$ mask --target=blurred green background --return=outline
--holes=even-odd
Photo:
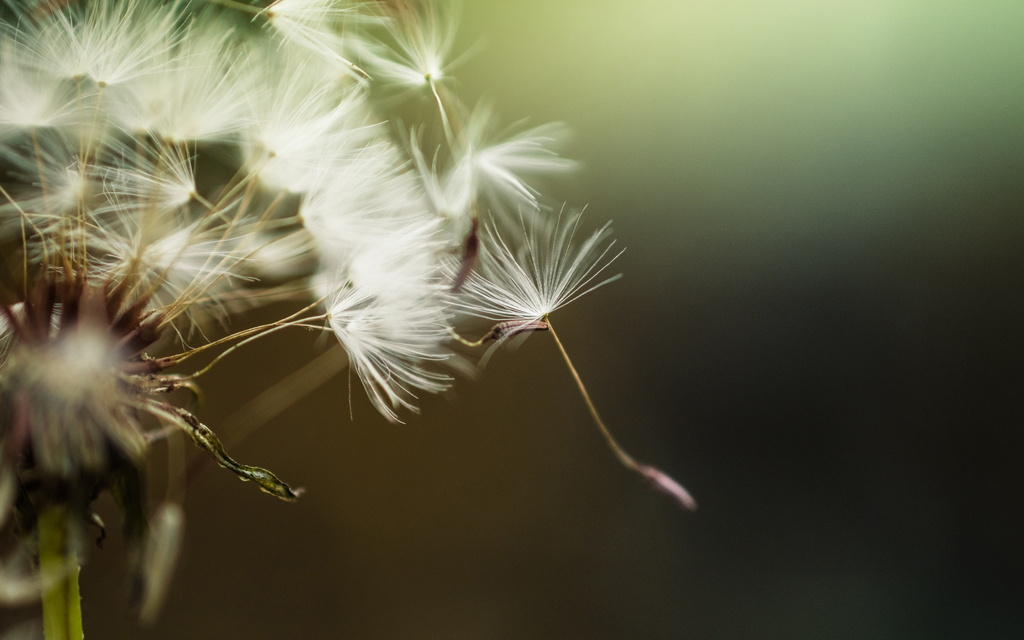
[[[92,638],[590,639],[595,638],[1024,638],[1024,543],[1017,520],[1024,507],[1024,4],[1018,2],[467,1],[463,6],[460,46],[487,45],[456,71],[459,94],[469,103],[490,96],[505,120],[566,121],[576,133],[567,153],[584,164],[579,174],[546,190],[553,198],[587,206],[589,225],[612,219],[625,253],[615,265],[626,276],[552,317],[606,420],[629,451],[679,478],[702,503],[697,514],[681,513],[618,466],[594,428],[549,335],[535,334],[516,352],[497,353],[480,381],[462,381],[450,397],[424,399],[422,416],[391,426],[354,389],[354,423],[348,419],[345,375],[338,377],[233,448],[238,460],[268,467],[309,492],[296,505],[279,502],[223,473],[207,473],[188,495],[186,545],[165,611],[156,629],[138,630],[123,608],[123,561],[116,543],[91,555],[82,580],[86,629]],[[299,367],[314,353],[313,337],[300,333],[270,337],[204,380],[208,403],[199,416],[214,428],[250,396]]]

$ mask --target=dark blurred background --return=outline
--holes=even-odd
[[[232,448],[239,460],[268,467],[309,492],[296,505],[280,502],[222,472],[208,472],[188,494],[185,548],[164,613],[155,629],[138,629],[123,604],[124,563],[117,541],[91,556],[81,578],[86,629],[91,638],[591,639],[596,638],[1024,638],[1024,470],[1024,4],[1017,2],[738,2],[472,1],[464,4],[460,46],[487,45],[456,72],[464,100],[492,97],[505,120],[566,121],[577,134],[567,153],[584,163],[580,174],[547,190],[555,199],[587,205],[589,225],[611,220],[626,252],[615,265],[626,277],[557,313],[552,319],[605,418],[629,451],[679,478],[702,504],[697,514],[682,513],[618,466],[595,430],[549,335],[535,334],[516,352],[498,352],[480,381],[461,380],[454,396],[424,399],[422,416],[391,426],[373,411],[356,382],[350,422],[344,373]],[[307,362],[316,351],[309,333],[268,337],[203,380],[208,403],[199,416],[214,428],[253,395]],[[116,529],[116,513],[107,499],[102,512]]]

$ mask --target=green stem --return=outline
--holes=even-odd
[[[74,548],[70,542],[68,508],[63,505],[47,507],[38,517],[40,571],[44,578],[52,575],[57,582],[42,597],[44,632],[45,640],[82,640],[84,636],[83,630],[78,582],[79,569]]]

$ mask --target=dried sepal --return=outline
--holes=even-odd
[[[234,472],[242,481],[253,481],[265,492],[287,501],[297,500],[301,493],[301,489],[293,490],[285,483],[280,480],[271,472],[263,468],[239,464],[226,454],[221,443],[215,434],[188,411],[171,405],[149,402],[144,405],[145,410],[158,417],[171,422],[179,427],[189,435],[194,443],[213,457],[220,466]]]

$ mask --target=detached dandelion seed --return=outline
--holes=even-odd
[[[484,245],[483,265],[481,271],[470,275],[462,287],[466,297],[454,305],[472,316],[499,321],[479,342],[468,342],[453,332],[455,338],[470,346],[476,346],[485,341],[495,340],[494,348],[503,341],[522,333],[537,331],[549,331],[574,379],[593,420],[617,459],[627,468],[637,473],[653,488],[671,498],[683,509],[696,510],[696,502],[682,486],[666,474],[649,465],[639,463],[620,446],[604,423],[549,318],[549,314],[619,277],[615,275],[601,280],[600,275],[623,252],[611,253],[614,242],[603,244],[609,233],[610,223],[597,230],[577,248],[573,246],[573,241],[583,212],[559,217],[554,224],[524,224],[525,243],[515,253],[496,230]]]

